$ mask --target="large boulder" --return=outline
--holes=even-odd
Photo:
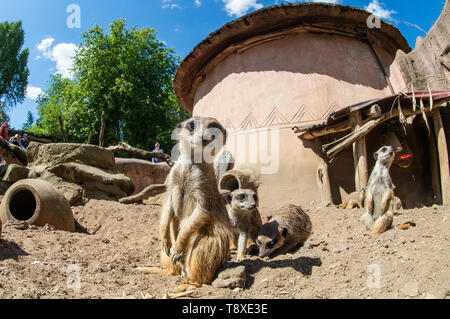
[[[30,142],[27,151],[28,166],[46,165],[50,167],[65,163],[70,163],[70,162],[88,165],[112,171],[115,171],[115,158],[113,152],[104,148],[92,145],[71,143],[57,143],[43,144],[34,142]]]
[[[62,163],[48,169],[48,171],[68,182],[69,182],[84,186],[88,182],[93,182],[88,184],[90,188],[94,187],[99,190],[104,191],[111,189],[115,195],[119,195],[117,191],[119,188],[122,192],[119,194],[131,194],[134,190],[134,186],[131,180],[124,175],[90,166],[76,163]],[[98,184],[108,185],[111,187],[97,186],[92,186]],[[110,186],[115,184],[118,188]]]
[[[22,179],[26,179],[27,178],[29,173],[29,169],[26,167],[20,165],[14,164],[9,164],[7,168],[2,180],[8,182],[14,182],[18,181]]]
[[[154,163],[144,160],[132,158],[115,158],[116,166],[116,172],[121,173],[129,177],[135,186],[135,193],[139,193],[141,191],[146,187],[150,185],[157,184],[164,184],[165,181],[170,171],[170,167],[167,163],[163,162],[158,163]]]

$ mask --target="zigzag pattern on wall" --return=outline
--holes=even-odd
[[[251,129],[260,127],[253,113],[251,111],[244,119],[241,123],[239,127],[239,129]]]
[[[275,106],[272,110],[261,124],[258,123],[255,116],[254,116],[253,112],[249,112],[242,121],[237,129],[240,130],[246,130],[264,127],[287,124],[296,123],[309,122],[323,120],[327,119],[333,111],[335,111],[337,108],[336,104],[332,103],[321,116],[316,115],[310,108],[304,104],[302,104],[289,121]],[[224,126],[227,130],[232,131],[236,130],[236,128],[228,117],[224,124]]]

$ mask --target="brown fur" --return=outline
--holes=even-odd
[[[390,146],[384,146],[374,153],[374,158],[377,160],[375,166],[370,176],[366,194],[365,203],[366,213],[360,218],[365,224],[367,229],[371,231],[372,234],[379,234],[391,228],[393,220],[392,206],[391,203],[394,196],[394,191],[395,187],[392,182],[389,172],[390,167],[395,157],[395,152],[401,151],[401,148]]]
[[[363,208],[363,207],[365,188],[363,188],[360,192],[356,191],[349,194],[341,204],[336,207],[342,207],[348,209],[353,209],[354,207]]]
[[[259,257],[272,256],[286,253],[292,250],[300,244],[305,242],[311,234],[312,228],[312,224],[309,216],[298,206],[292,205],[288,205],[280,208],[280,213],[274,216],[266,223],[262,225],[259,231],[257,242],[260,250]]]
[[[175,274],[182,274],[187,281],[186,289],[189,285],[200,286],[206,283],[210,283],[218,270],[227,262],[229,250],[230,232],[230,226],[225,205],[217,187],[213,164],[206,161],[200,157],[201,162],[197,164],[199,153],[212,143],[219,143],[218,147],[222,146],[225,141],[225,130],[214,118],[193,117],[179,125],[180,157],[172,168],[166,182],[168,188],[166,201],[163,207],[160,225],[160,232],[162,243],[161,262],[165,270],[159,270],[159,273]],[[223,144],[217,134],[211,141],[207,136],[207,129],[213,129],[223,137]],[[149,267],[140,271],[156,272]]]
[[[244,259],[247,246],[249,240],[256,244],[256,241],[259,229],[262,224],[261,217],[257,207],[258,203],[258,200],[256,192],[250,189],[238,189],[231,192],[224,194],[224,198],[227,205],[228,216],[231,222],[233,235],[231,239],[231,247],[237,247],[237,260],[241,260]]]

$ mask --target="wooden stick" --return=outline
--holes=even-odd
[[[138,156],[148,160],[148,159],[157,158],[165,161],[168,165],[172,167],[174,163],[170,156],[164,153],[154,152],[150,152],[140,149],[131,146],[124,142],[120,142],[118,145],[109,147],[106,149],[113,151],[122,150]]]
[[[62,115],[59,115],[58,118],[59,119],[60,129],[64,140],[67,144],[68,141],[64,128],[63,120]]]
[[[437,137],[437,148],[439,157],[440,173],[441,180],[442,200],[443,204],[445,205],[450,203],[450,179],[449,164],[447,144],[441,116],[438,108],[435,107],[433,110],[432,115],[435,133]]]
[[[101,127],[99,135],[99,146],[102,147],[103,147],[104,143],[104,139],[105,125],[105,113],[106,112],[102,111],[101,118]]]
[[[148,186],[141,191],[140,193],[127,197],[120,198],[119,201],[121,203],[127,204],[139,202],[151,196],[155,196],[163,193],[167,191],[167,186],[164,184],[155,184]]]
[[[354,142],[353,145],[354,168],[355,174],[355,189],[359,192],[363,188],[367,187],[368,177],[367,161],[366,142],[364,136]],[[356,111],[350,114],[350,121],[352,125],[353,131],[357,130],[361,127],[362,123],[362,119],[361,112]]]

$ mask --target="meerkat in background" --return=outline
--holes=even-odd
[[[279,214],[274,216],[267,222],[260,227],[257,239],[257,244],[259,248],[259,257],[272,256],[286,253],[292,250],[299,244],[306,242],[312,231],[312,224],[309,217],[299,206],[291,205],[282,207]]]
[[[217,271],[227,262],[229,254],[229,245],[231,234],[231,227],[224,202],[217,185],[213,164],[202,157],[207,151],[214,157],[218,147],[222,147],[226,139],[226,131],[218,121],[212,118],[194,117],[180,124],[177,128],[179,132],[178,137],[179,142],[180,156],[171,170],[166,181],[167,187],[167,199],[163,207],[160,224],[160,233],[162,241],[161,263],[165,269],[156,269],[152,267],[139,268],[142,272],[151,273],[182,274],[187,281],[187,285],[183,285],[175,291],[182,291],[191,286],[197,287],[211,282]]]
[[[343,203],[340,204],[336,207],[342,207],[348,209],[353,209],[354,207],[363,208],[365,199],[366,187],[364,187],[358,192],[356,191],[349,194],[346,198]],[[393,196],[393,197],[391,201],[391,210],[394,211],[402,210],[403,208],[401,200],[397,196]]]
[[[237,261],[244,259],[247,247],[248,239],[256,243],[256,241],[259,229],[262,224],[261,217],[257,207],[258,205],[258,198],[256,192],[250,189],[239,189],[223,194],[225,200],[229,218],[231,223],[233,235],[231,239],[232,247],[237,247]]]
[[[392,163],[395,158],[395,153],[401,151],[401,147],[384,146],[374,153],[374,158],[377,160],[375,166],[370,176],[367,188],[365,202],[366,213],[361,217],[361,221],[363,221],[368,229],[372,231],[372,234],[378,234],[387,230],[392,226],[393,218],[391,203],[394,196],[394,191],[395,187],[392,182],[389,172]]]
[[[336,207],[342,207],[348,209],[353,209],[354,207],[363,208],[363,206],[365,195],[366,188],[362,188],[359,192],[357,191],[350,193],[341,204]]]

